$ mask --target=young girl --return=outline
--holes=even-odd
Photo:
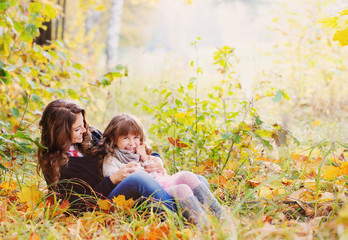
[[[163,167],[163,163],[158,154],[154,153],[150,154],[150,151],[145,146],[146,139],[142,125],[136,117],[130,114],[123,113],[115,116],[104,131],[102,142],[100,146],[100,150],[105,153],[103,165],[103,172],[104,176],[108,176],[117,171],[129,162],[137,162],[139,171],[144,170],[150,172],[154,177],[167,192],[178,201],[184,212],[184,216],[192,223],[202,225],[206,220],[205,210],[209,209],[215,216],[219,218],[223,212],[223,208],[204,183],[200,181],[194,173],[187,171],[181,171],[173,175],[168,175],[166,171]],[[147,168],[148,163],[156,163],[157,168]]]

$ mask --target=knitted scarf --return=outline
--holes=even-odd
[[[139,162],[140,160],[140,155],[131,153],[127,150],[123,150],[116,148],[115,149],[115,156],[121,163],[126,164],[130,162]]]

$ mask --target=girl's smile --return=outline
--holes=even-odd
[[[134,134],[130,133],[128,135],[124,136],[120,136],[117,140],[116,145],[119,149],[123,150],[127,150],[131,152],[131,153],[135,153],[136,152],[136,148],[139,144],[140,146],[140,139],[139,135]]]

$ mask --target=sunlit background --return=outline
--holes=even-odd
[[[198,76],[198,89],[200,97],[204,97],[212,86],[221,84],[223,77],[217,70],[213,57],[214,51],[224,46],[235,48],[235,54],[238,60],[232,64],[233,75],[229,80],[238,80],[247,99],[256,100],[259,89],[264,89],[270,97],[259,100],[256,104],[263,119],[270,124],[278,122],[291,131],[302,140],[317,140],[325,138],[347,141],[347,49],[332,40],[332,31],[321,24],[321,20],[334,16],[348,4],[343,0],[308,0],[304,1],[266,0],[144,0],[123,0],[119,10],[121,25],[118,39],[112,42],[117,45],[115,64],[127,65],[129,76],[116,82],[111,87],[96,98],[99,108],[90,110],[102,113],[93,115],[90,121],[102,129],[113,115],[121,111],[131,112],[150,122],[152,118],[143,113],[139,105],[133,106],[141,98],[153,101],[160,99],[144,87],[159,87],[171,82],[175,88],[180,83],[185,83],[192,77],[196,77],[196,66],[202,68],[203,73]],[[67,1],[65,18],[66,28],[64,39],[76,58],[88,67],[92,76],[97,76],[107,71],[108,35],[112,5],[112,1]],[[274,101],[274,95],[280,89],[290,98]]]

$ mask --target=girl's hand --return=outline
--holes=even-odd
[[[138,145],[136,148],[136,153],[140,155],[141,161],[144,162],[148,160],[148,155],[146,153],[146,149],[144,144],[140,144],[142,145]]]
[[[162,160],[160,158],[153,156],[151,156],[151,163],[147,165],[144,167],[145,171],[149,173],[152,172],[156,171],[162,174],[164,173],[165,169],[163,167]]]
[[[127,164],[122,168],[111,175],[110,176],[110,180],[111,180],[113,184],[117,184],[121,182],[132,173],[138,170],[139,164],[135,162],[130,162]]]

